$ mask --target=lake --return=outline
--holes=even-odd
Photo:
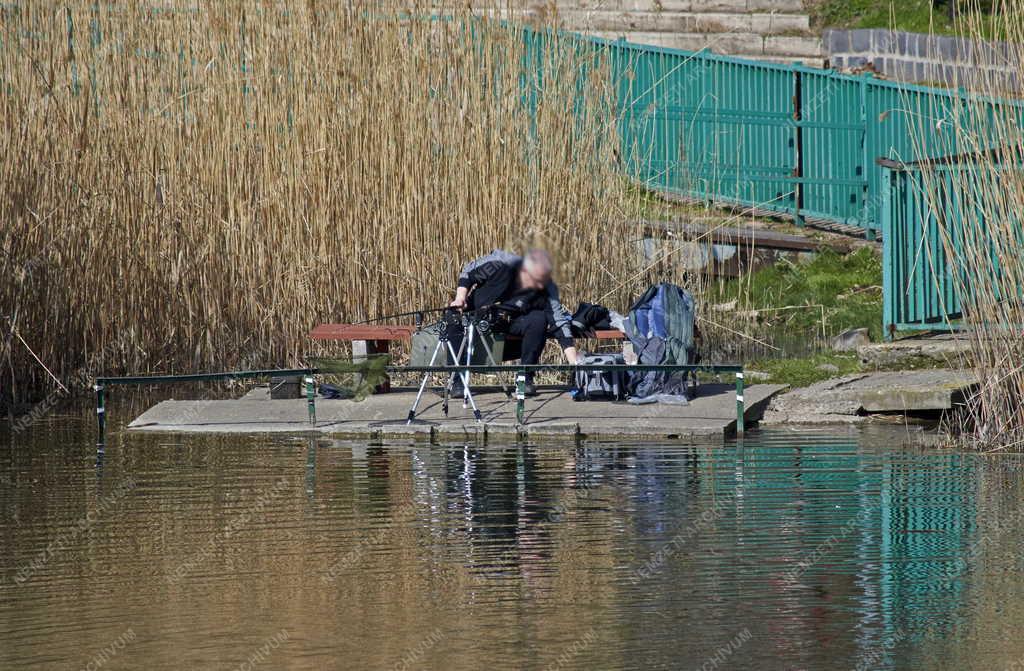
[[[904,429],[761,430],[720,447],[627,443],[492,445],[373,443],[318,438],[131,436],[114,431],[99,455],[90,418],[74,415],[47,418],[17,436],[0,432],[0,669],[653,669],[1024,669],[1024,644],[1017,636],[1024,611],[1022,458],[905,447]]]

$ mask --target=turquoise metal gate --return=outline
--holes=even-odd
[[[883,173],[884,203],[882,208],[883,250],[883,319],[889,336],[900,330],[925,329],[955,329],[961,324],[975,291],[989,291],[989,301],[1007,289],[1007,262],[1013,262],[1024,236],[1019,213],[1012,211],[1017,201],[1005,193],[1008,172],[1020,173],[1023,164],[1019,145],[993,151],[908,164],[884,160],[878,162]],[[1013,189],[1020,183],[1019,174],[1013,177]]]

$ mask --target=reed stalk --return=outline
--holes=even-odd
[[[14,328],[61,380],[142,371],[179,372],[297,364],[313,348],[306,335],[317,322],[354,321],[449,301],[462,262],[497,247],[547,246],[561,262],[558,272],[565,304],[598,296],[621,310],[654,278],[644,268],[632,226],[640,201],[618,171],[612,91],[599,61],[557,43],[528,68],[521,34],[513,27],[473,20],[460,10],[434,7],[389,11],[370,3],[279,3],[264,1],[100,3],[77,1],[35,0],[1,8],[0,67],[0,239],[2,243],[0,306],[5,336]],[[1,384],[23,398],[50,389],[53,381],[18,343],[5,338]],[[431,12],[449,15],[447,20],[422,19]]]
[[[982,449],[1023,449],[1024,441],[1024,270],[1024,141],[1022,105],[1000,103],[997,99],[1010,93],[1019,97],[1024,68],[1024,8],[1017,3],[999,1],[987,15],[976,5],[963,7],[957,30],[967,40],[981,40],[986,35],[1002,35],[1008,43],[1009,57],[993,57],[990,63],[981,51],[975,77],[969,84],[976,95],[968,104],[945,110],[945,119],[952,132],[952,147],[967,158],[952,165],[925,165],[919,182],[929,208],[923,215],[937,217],[941,223],[938,249],[949,261],[949,276],[963,307],[963,317],[952,324],[969,343],[969,352],[953,364],[978,377],[978,389],[967,398],[964,408],[947,423],[954,444]],[[985,66],[1015,64],[1018,83],[1015,87]],[[916,154],[936,157],[935,147],[927,146],[922,132]],[[926,250],[921,257],[927,259],[933,250]]]

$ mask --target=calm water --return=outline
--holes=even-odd
[[[899,432],[764,432],[721,448],[639,444],[537,445],[477,448],[285,438],[113,437],[98,461],[90,424],[79,418],[52,418],[17,438],[0,433],[0,669],[698,669],[1013,668],[1024,660],[1024,642],[1018,642],[1023,611],[1024,463],[1019,458],[952,454],[901,447]]]

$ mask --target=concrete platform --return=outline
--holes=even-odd
[[[408,390],[372,396],[363,401],[316,399],[317,422],[309,423],[306,400],[269,400],[265,387],[254,390],[239,400],[170,400],[159,403],[134,420],[127,428],[134,431],[209,433],[314,433],[344,436],[383,437],[406,436],[428,440],[438,437],[471,439],[475,441],[544,437],[571,439],[605,437],[669,439],[696,442],[719,442],[736,433],[736,406],[734,385],[705,384],[689,406],[655,404],[642,406],[602,401],[574,402],[563,389],[542,389],[539,397],[527,399],[525,424],[515,423],[515,402],[496,390],[478,392],[476,400],[485,421],[476,423],[470,410],[461,408],[461,402],[452,402],[448,419],[443,416],[440,397],[429,390],[423,397],[416,423],[407,426],[405,418],[416,394]],[[750,425],[761,418],[771,398],[786,388],[781,385],[754,385],[745,390],[745,421]]]
[[[769,410],[762,419],[768,424],[787,423],[851,423],[863,421],[872,413],[931,413],[949,410],[961,402],[978,382],[972,375],[949,369],[862,373],[829,380],[784,394],[772,400]]]

